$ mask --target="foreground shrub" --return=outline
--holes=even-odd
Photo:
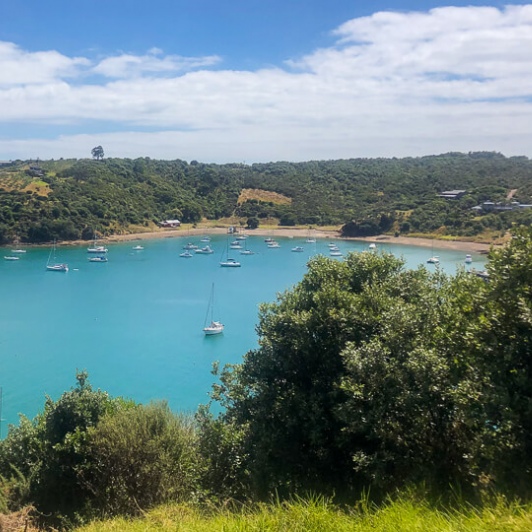
[[[77,374],[77,386],[66,392],[57,401],[47,398],[44,411],[31,421],[23,417],[18,427],[11,426],[7,438],[0,442],[0,512],[17,511],[30,504],[34,506],[44,525],[64,529],[96,516],[137,513],[142,509],[165,502],[189,500],[195,496],[199,466],[196,454],[196,434],[193,421],[189,418],[172,414],[165,403],[144,406],[119,398],[111,398],[107,393],[92,389],[87,380],[87,373]]]
[[[199,468],[195,428],[192,419],[185,416],[173,414],[166,403],[156,403],[145,406],[139,405],[102,418],[96,427],[89,432],[89,457],[90,467],[82,476],[83,481],[92,494],[92,504],[104,514],[135,514],[141,510],[164,502],[189,500],[195,497]]]

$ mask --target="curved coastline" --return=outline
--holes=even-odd
[[[494,244],[454,240],[435,240],[430,238],[380,235],[372,237],[359,237],[355,238],[341,237],[337,230],[321,229],[313,229],[312,235],[317,238],[323,238],[369,242],[381,243],[390,243],[402,245],[412,245],[429,248],[434,246],[440,249],[449,249],[475,252],[480,253],[487,253]],[[100,239],[106,243],[167,238],[173,238],[211,234],[227,234],[227,229],[220,227],[198,227],[194,228],[163,229],[156,231],[118,235],[114,235]],[[296,228],[259,228],[252,230],[248,230],[247,234],[251,236],[275,236],[291,238],[306,238],[308,234],[308,229]]]
[[[489,252],[492,247],[500,247],[501,244],[454,240],[442,240],[423,237],[417,237],[382,235],[378,235],[370,237],[341,237],[339,231],[334,229],[312,229],[312,236],[319,239],[329,239],[358,241],[372,243],[387,243],[401,245],[418,246],[428,248],[435,247],[439,249],[446,249],[485,254]],[[227,227],[201,226],[193,228],[183,227],[171,229],[162,229],[143,232],[111,235],[97,239],[101,243],[112,243],[151,240],[169,238],[176,238],[195,237],[203,235],[227,235]],[[278,228],[265,227],[252,230],[246,230],[246,234],[250,236],[273,236],[289,238],[308,238],[308,228]],[[61,246],[88,246],[89,240],[60,241]],[[24,244],[24,247],[45,247],[50,246],[50,242],[42,244]]]

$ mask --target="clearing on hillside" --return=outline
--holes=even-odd
[[[288,197],[281,194],[269,191],[258,189],[242,189],[237,202],[239,205],[249,200],[255,200],[265,202],[270,202],[276,204],[290,204],[292,201],[292,199]]]

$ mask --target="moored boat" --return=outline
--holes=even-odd
[[[220,266],[223,267],[240,267],[241,265],[241,263],[232,258],[228,258],[220,262]]]
[[[208,245],[200,249],[196,249],[195,252],[197,254],[210,254],[214,253],[214,250]]]
[[[95,246],[87,248],[87,252],[90,253],[95,254],[100,253],[100,254],[109,252],[108,251],[108,249],[104,246]]]
[[[68,272],[69,269],[67,263],[60,263],[56,262],[56,243],[54,239],[53,249],[50,252],[47,263],[46,268],[47,271],[62,272]]]

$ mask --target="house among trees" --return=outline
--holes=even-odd
[[[458,199],[465,195],[467,191],[465,190],[452,190],[448,191],[444,191],[437,195],[439,197],[447,199]]]
[[[42,177],[44,176],[44,172],[42,168],[36,165],[30,165],[29,170],[26,171],[27,174],[33,177]]]
[[[489,212],[494,211],[509,211],[526,208],[531,208],[532,206],[531,204],[523,204],[517,201],[513,201],[510,203],[500,202],[486,201],[481,204],[474,207],[471,209],[478,211],[485,211]]]
[[[160,222],[159,225],[161,227],[179,227],[181,224],[180,220],[176,219],[172,220],[165,220]]]

